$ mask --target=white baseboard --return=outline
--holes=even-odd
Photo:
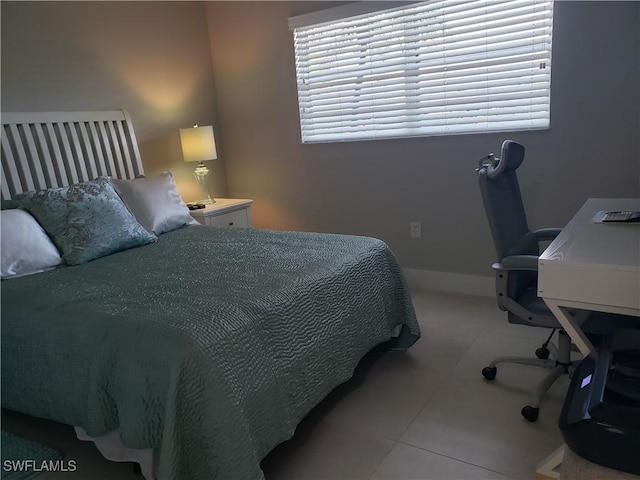
[[[424,270],[409,268],[403,268],[404,274],[410,289],[420,289],[441,291],[491,297],[495,296],[495,281],[494,277]]]

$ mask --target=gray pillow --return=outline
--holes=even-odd
[[[177,189],[173,174],[169,171],[164,171],[158,177],[148,178],[138,178],[134,180],[125,180],[111,179],[111,184],[139,223],[149,231],[157,235],[174,230],[183,226],[197,223],[190,214]]]
[[[22,207],[29,211],[47,233],[60,252],[66,263],[70,265],[78,265],[109,254],[157,241],[157,237],[140,225],[129,211],[111,185],[107,177],[100,177],[94,181],[82,183],[67,187],[28,192],[14,196]]]

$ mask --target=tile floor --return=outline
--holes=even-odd
[[[496,355],[531,355],[549,331],[508,324],[493,299],[440,292],[419,291],[412,294],[424,337],[407,352],[374,351],[363,360],[351,381],[339,387],[302,421],[293,439],[278,446],[262,463],[267,480],[346,479],[534,479],[536,465],[562,443],[557,421],[568,384],[567,377],[556,383],[542,405],[538,422],[531,424],[521,417],[520,410],[528,401],[529,390],[545,373],[534,367],[501,365],[495,382],[489,383],[481,377],[480,370]],[[53,473],[41,475],[38,480],[74,479],[142,479],[133,473],[131,465],[105,461],[91,443],[78,441],[70,427],[3,411],[2,420],[3,428],[56,448],[77,461],[78,469],[74,474]]]

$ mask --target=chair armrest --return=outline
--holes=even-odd
[[[492,267],[495,270],[521,270],[538,271],[538,256],[532,255],[513,255],[503,258],[501,262],[493,264]]]
[[[542,228],[532,232],[538,241],[552,240],[559,235],[562,229],[560,228]]]

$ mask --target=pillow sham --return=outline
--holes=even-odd
[[[19,208],[20,204],[15,200],[10,199],[8,200],[2,200],[0,203],[0,209],[2,210],[6,210]]]
[[[78,265],[109,254],[154,242],[158,238],[144,229],[129,211],[111,185],[107,177],[100,177],[92,182],[87,182],[61,188],[55,188],[16,195],[15,199],[32,214],[48,234],[60,251],[65,262],[70,265]]]
[[[183,226],[198,223],[191,216],[187,207],[177,190],[174,178],[170,171],[166,171],[154,178],[138,178],[131,180],[121,180],[112,178],[111,183],[124,202],[140,224],[144,226],[148,231],[157,235],[174,230]]]
[[[0,212],[0,239],[1,261],[0,274],[2,278],[23,276],[48,270],[62,263],[62,259],[57,249],[37,221],[27,212],[21,209],[9,209]]]

